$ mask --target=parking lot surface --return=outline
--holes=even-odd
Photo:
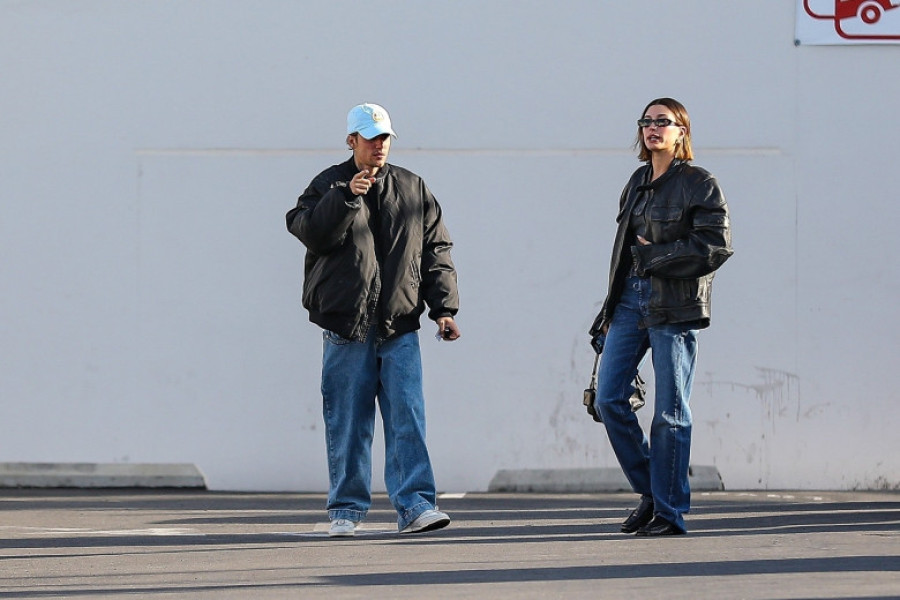
[[[438,505],[454,519],[447,529],[423,534],[397,535],[393,509],[383,495],[378,496],[367,520],[354,538],[328,538],[324,494],[226,493],[200,491],[0,489],[0,598],[154,598],[221,599],[330,598],[618,598],[879,599],[900,597],[900,492],[695,492],[687,536],[642,539],[619,533],[619,525],[637,501],[633,494],[442,494]]]

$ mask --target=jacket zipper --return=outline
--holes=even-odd
[[[358,326],[359,337],[362,342],[366,341],[372,318],[376,312],[380,295],[380,265],[376,260],[374,277],[370,289],[370,296],[368,300],[366,309]]]

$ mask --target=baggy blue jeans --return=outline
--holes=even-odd
[[[398,528],[403,529],[424,511],[435,507],[436,493],[433,471],[425,442],[425,415],[420,348],[417,331],[388,340],[379,340],[373,327],[364,343],[345,339],[329,331],[324,331],[322,380],[323,412],[325,424],[330,487],[327,504],[330,520],[342,518],[358,522],[364,519],[371,505],[372,449],[377,401],[381,413],[385,440],[385,483],[391,503],[398,513]]]
[[[697,331],[692,324],[664,324],[643,329],[639,327],[640,320],[647,315],[650,292],[650,279],[631,276],[627,281],[622,297],[614,312],[607,334],[598,373],[598,387],[595,406],[602,418],[612,447],[623,470],[634,491],[645,497],[653,497],[655,513],[685,532],[684,514],[690,509],[689,467],[692,421],[689,402],[697,354]],[[649,440],[642,430],[628,400],[633,390],[631,385],[641,360],[649,347],[652,353],[652,362],[655,374],[655,404]]]

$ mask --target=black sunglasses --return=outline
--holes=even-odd
[[[662,128],[667,127],[671,125],[677,125],[677,123],[667,118],[652,119],[650,118],[642,118],[637,121],[637,124],[642,128],[650,127],[651,125],[655,125]]]

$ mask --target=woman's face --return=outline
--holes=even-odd
[[[669,153],[674,154],[678,143],[682,140],[686,129],[677,123],[673,112],[664,105],[653,105],[648,108],[643,116],[643,120],[650,120],[649,124],[642,127],[642,139],[645,146],[651,153]],[[667,125],[660,125],[659,121],[665,119],[671,122]]]

